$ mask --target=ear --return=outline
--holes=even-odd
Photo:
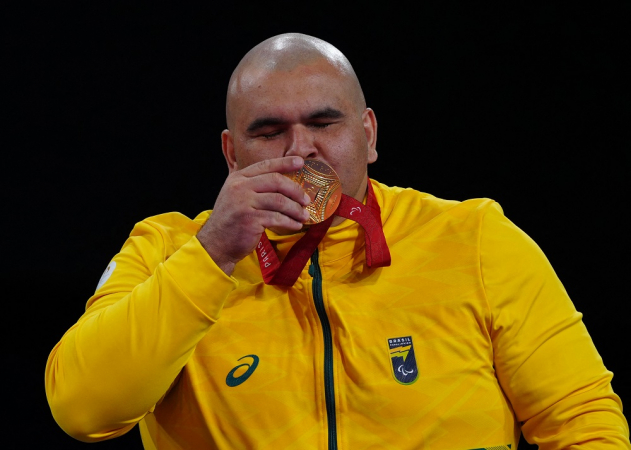
[[[234,147],[233,138],[229,130],[225,129],[221,134],[222,144],[222,150],[223,154],[228,166],[229,173],[233,173],[234,171],[238,170],[238,167],[234,151]]]
[[[376,117],[374,111],[370,108],[366,108],[363,113],[362,116],[363,125],[366,136],[367,143],[368,157],[368,164],[374,163],[377,159],[378,155],[376,150],[377,134],[377,124]]]

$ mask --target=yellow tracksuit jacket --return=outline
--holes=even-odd
[[[526,438],[543,449],[630,449],[629,432],[620,401],[610,386],[612,375],[604,366],[578,314],[543,253],[529,237],[503,216],[500,206],[491,200],[447,201],[409,189],[390,188],[372,180],[392,258],[391,267],[368,269],[365,264],[363,230],[350,220],[330,230],[292,288],[264,285],[255,252],[238,264],[231,278],[223,274],[194,237],[210,212],[202,213],[193,221],[176,212],[153,217],[138,223],[87,305],[86,312],[53,349],[46,368],[47,396],[55,419],[68,434],[89,442],[120,436],[138,423],[146,449],[447,449],[516,448],[521,427]],[[267,232],[281,258],[300,236],[278,236]]]

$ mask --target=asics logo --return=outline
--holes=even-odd
[[[405,376],[414,372],[414,369],[407,371],[404,369],[403,370],[403,365],[400,365],[398,368],[398,372],[402,373],[403,375],[404,376]]]
[[[237,360],[239,361],[245,358],[252,358],[253,360],[251,364],[245,363],[238,365],[231,370],[226,377],[226,382],[227,386],[232,387],[238,386],[247,380],[257,368],[259,361],[259,356],[253,355],[247,355],[240,358]],[[244,373],[237,377],[234,376],[235,372],[242,367],[247,367],[247,369]]]
[[[352,215],[356,212],[362,213],[361,212],[361,208],[359,207],[352,207],[350,213],[350,215]]]

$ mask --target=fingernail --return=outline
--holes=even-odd
[[[305,193],[304,196],[304,201],[306,205],[307,203],[307,206],[310,202],[311,204],[311,199],[308,194]]]
[[[293,160],[294,165],[299,166],[303,164],[303,159],[300,157],[294,157]]]

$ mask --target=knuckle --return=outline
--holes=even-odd
[[[285,216],[279,212],[274,210],[272,218],[272,222],[277,226],[282,225],[284,222]]]
[[[242,181],[241,180],[237,178],[238,179],[233,179],[228,183],[227,184],[230,189],[235,191],[239,191],[240,190],[242,185]]]
[[[230,174],[226,179],[225,183],[224,181],[224,186],[228,188],[232,188],[232,189],[239,186],[241,181],[240,177],[235,174]]]
[[[260,162],[260,166],[263,171],[267,171],[271,170],[272,163],[271,160],[270,160],[267,159]]]
[[[242,222],[248,226],[254,226],[259,223],[260,218],[260,214],[255,210],[253,211],[249,211],[243,214],[242,218]]]
[[[278,185],[282,184],[283,180],[285,177],[279,173],[277,172],[273,172],[272,174],[271,172],[272,180],[274,183],[274,184]]]
[[[274,206],[278,208],[278,209],[282,209],[286,204],[286,198],[284,195],[280,194],[274,194],[273,199]]]

